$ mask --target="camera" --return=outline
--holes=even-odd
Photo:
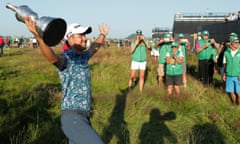
[[[182,39],[181,41],[181,45],[186,45],[188,40],[186,39]]]
[[[170,40],[170,38],[164,38],[164,42],[169,42]]]
[[[187,39],[182,39],[182,43],[187,43]]]

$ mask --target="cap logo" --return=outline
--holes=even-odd
[[[74,28],[77,28],[81,26],[82,25],[75,25]]]

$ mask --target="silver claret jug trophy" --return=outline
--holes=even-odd
[[[43,16],[39,18],[37,13],[30,9],[27,5],[15,6],[9,3],[7,3],[6,8],[10,9],[15,12],[16,19],[19,21],[24,23],[22,17],[26,16],[30,16],[36,23],[36,27],[37,31],[44,41],[48,46],[54,46],[58,44],[63,38],[65,34],[67,26],[67,25],[64,19],[60,18],[56,18],[45,16]]]

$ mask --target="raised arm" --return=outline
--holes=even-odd
[[[108,26],[110,25],[104,24],[100,24],[99,27],[99,33],[100,33],[98,37],[97,37],[95,41],[91,46],[89,49],[91,51],[91,55],[94,55],[100,47],[101,46],[103,41],[109,32],[110,27]]]
[[[48,61],[49,62],[52,64],[58,65],[63,64],[63,57],[60,56],[55,54],[53,50],[48,46],[45,43],[41,37],[38,33],[36,29],[36,22],[32,20],[29,16],[25,16],[27,17],[23,17],[23,19],[28,29],[34,36],[37,40],[39,44],[40,48],[41,51],[43,55]]]
[[[102,42],[105,38],[109,32],[110,27],[108,26],[110,25],[104,24],[100,24],[99,27],[99,31],[100,33],[95,42],[98,43],[102,43]]]

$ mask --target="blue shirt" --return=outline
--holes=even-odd
[[[89,67],[88,65],[88,61],[92,54],[90,53],[93,51],[87,51],[89,50],[84,51],[81,55],[75,51],[71,50],[70,50],[63,52],[61,55],[65,57],[65,60],[63,68],[57,70],[62,84],[62,110],[77,110],[86,111],[86,112],[90,111],[91,105],[91,80]]]

